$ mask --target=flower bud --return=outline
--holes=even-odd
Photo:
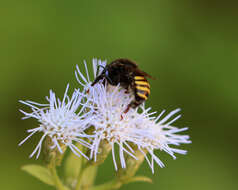
[[[92,162],[89,164],[98,165],[99,165],[103,163],[106,159],[108,155],[111,151],[112,147],[108,141],[106,140],[102,140],[100,143],[99,148],[98,146],[98,151],[96,152],[95,153],[96,155],[91,155],[91,157],[93,156],[94,158],[94,162],[93,160],[89,161]],[[91,152],[91,154],[93,154],[94,152]]]
[[[44,148],[43,150],[44,160],[47,166],[48,165],[52,164],[53,161],[58,167],[60,165],[64,155],[66,149],[66,145],[63,144],[59,142],[59,145],[62,151],[62,152],[59,151],[57,147],[54,147],[54,143],[52,142],[52,138],[51,138],[47,136],[44,142]]]

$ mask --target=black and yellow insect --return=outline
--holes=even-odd
[[[94,85],[101,80],[104,79],[110,84],[113,85],[117,85],[119,84],[129,92],[129,89],[133,91],[135,97],[133,101],[128,105],[126,111],[125,109],[124,114],[128,112],[130,108],[135,108],[145,101],[146,100],[147,100],[150,93],[150,85],[146,78],[147,77],[152,78],[150,75],[139,69],[137,64],[134,62],[128,59],[121,58],[113,61],[110,64],[106,65],[103,71],[95,80],[92,84],[92,86]]]

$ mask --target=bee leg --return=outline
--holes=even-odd
[[[135,108],[139,106],[144,100],[142,98],[141,100],[137,101],[139,100],[132,101],[127,107],[123,113],[126,114],[130,109],[131,108]],[[121,114],[121,119],[122,121],[123,117]]]
[[[131,108],[131,104],[129,104],[126,109],[123,113],[126,114],[129,110]]]
[[[97,83],[106,76],[103,74],[102,74],[97,77],[96,78],[92,84],[90,85],[93,86]]]
[[[135,108],[139,106],[144,100],[142,99],[138,100],[135,100],[133,101],[129,104],[124,112],[125,113],[127,113],[130,109],[131,108]]]
[[[126,109],[121,115],[121,120],[123,120],[123,114],[126,114],[129,110],[131,106],[131,104],[129,104]]]

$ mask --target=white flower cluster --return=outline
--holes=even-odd
[[[86,106],[81,106],[81,109],[77,112],[76,112],[80,107],[82,100],[82,98],[78,92],[79,91],[74,92],[71,98],[67,95],[69,86],[68,84],[62,101],[56,98],[55,93],[50,90],[50,96],[46,98],[49,103],[47,104],[40,104],[35,102],[29,101],[19,101],[22,103],[30,107],[32,111],[31,113],[23,112],[25,111],[19,110],[26,116],[22,119],[33,118],[37,119],[40,124],[39,127],[27,130],[27,132],[31,134],[18,144],[21,145],[28,139],[33,135],[38,132],[43,132],[43,135],[40,140],[38,144],[30,156],[31,157],[37,152],[36,158],[38,158],[40,154],[42,146],[43,141],[47,136],[51,138],[53,144],[52,149],[56,148],[62,153],[60,143],[65,145],[71,149],[76,155],[80,156],[79,154],[85,155],[75,146],[73,142],[77,142],[91,149],[91,145],[86,141],[82,138],[91,138],[92,136],[86,134],[84,129],[87,129],[90,121],[84,118],[91,114],[90,110],[87,114],[81,114]]]
[[[136,147],[145,157],[153,173],[154,171],[154,160],[160,167],[165,166],[155,154],[154,151],[158,149],[166,152],[176,159],[174,153],[184,154],[187,152],[170,146],[177,146],[183,143],[190,143],[189,136],[176,134],[180,132],[187,130],[187,128],[178,128],[171,125],[181,116],[179,115],[171,119],[179,110],[178,108],[162,118],[164,111],[155,117],[156,112],[150,112],[151,108],[145,108],[144,104],[135,109],[130,109],[125,115],[124,111],[133,98],[133,94],[127,94],[124,89],[119,86],[114,86],[106,85],[100,82],[91,87],[93,80],[90,80],[87,64],[85,63],[86,78],[78,68],[75,73],[78,81],[82,88],[81,90],[76,89],[71,98],[67,95],[68,85],[63,100],[56,99],[55,94],[51,91],[48,100],[49,104],[40,104],[29,101],[20,101],[31,107],[32,113],[21,112],[25,114],[24,118],[28,118],[32,117],[37,119],[40,124],[38,128],[27,130],[31,134],[19,144],[22,145],[27,139],[37,132],[43,132],[43,136],[35,149],[31,155],[32,157],[38,150],[37,159],[40,153],[43,141],[46,136],[50,137],[54,143],[53,148],[57,147],[60,152],[62,152],[59,143],[66,145],[77,155],[81,154],[87,158],[97,160],[97,155],[100,154],[99,149],[100,144],[104,139],[111,145],[113,161],[116,171],[117,169],[115,146],[113,145],[118,145],[120,162],[122,168],[126,168],[125,153],[136,159],[134,148]],[[94,80],[103,70],[99,65],[104,67],[107,62],[93,59],[93,68]],[[73,144],[77,142],[90,149],[91,153],[89,158]],[[93,126],[93,134],[89,135],[84,131]]]

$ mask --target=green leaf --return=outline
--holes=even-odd
[[[49,185],[54,186],[54,181],[53,177],[48,169],[42,166],[38,165],[26,165],[21,168],[21,169],[26,172],[35,177],[41,181]]]
[[[136,182],[145,182],[152,183],[152,179],[149,178],[145,176],[137,176],[133,177],[125,181],[126,184]]]
[[[118,189],[122,186],[122,182],[121,184],[120,182],[116,180],[111,180],[113,181],[110,181],[106,183],[92,187],[88,190],[114,190]]]

